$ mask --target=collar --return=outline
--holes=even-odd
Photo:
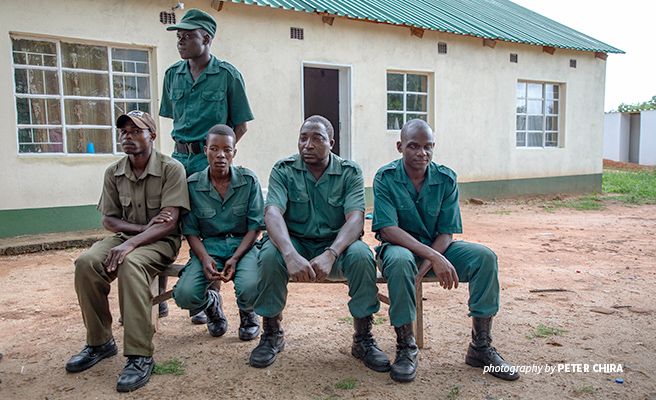
[[[247,184],[247,182],[240,170],[232,165],[230,166],[231,174],[231,180],[224,199],[222,199],[212,184],[209,175],[209,166],[201,172],[196,187],[197,191],[209,192],[210,197],[214,198],[219,201],[225,202],[234,194],[236,188]]]
[[[322,176],[327,174],[330,175],[342,175],[343,171],[343,167],[340,158],[331,152],[330,155],[330,162],[327,168]],[[292,167],[300,171],[308,171],[308,170],[305,164],[298,153],[291,157],[293,160]]]
[[[439,165],[435,162],[431,162],[427,167],[427,175],[424,184],[428,183],[430,185],[438,185],[443,183],[443,176],[438,169]],[[401,159],[395,161],[395,170],[394,181],[401,183],[409,183],[412,187],[412,183],[405,170],[405,169],[402,157]]]
[[[219,74],[221,67],[221,62],[212,54],[210,61],[206,67],[195,82],[191,76],[190,68],[188,60],[184,60],[178,68],[176,73],[184,75],[192,84],[200,82],[205,79],[205,75],[210,74]]]
[[[138,179],[144,179],[147,175],[158,176],[162,176],[162,166],[160,161],[159,163],[159,152],[153,147],[147,164],[145,169],[143,173]],[[117,163],[117,167],[114,173],[115,176],[125,175],[128,178],[133,181],[138,181],[132,170],[128,155],[126,155]]]

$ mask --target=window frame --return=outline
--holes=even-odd
[[[155,105],[155,90],[153,70],[153,48],[148,46],[136,46],[127,44],[85,40],[81,39],[44,36],[35,36],[10,33],[11,66],[13,86],[13,101],[15,129],[15,135],[17,155],[21,157],[63,157],[80,156],[84,157],[121,155],[125,154],[120,147],[118,139],[118,131],[115,124],[117,118],[116,109],[118,103],[147,103],[152,116]],[[57,99],[60,103],[60,124],[34,124],[31,120],[29,124],[19,123],[18,118],[19,112],[17,103],[19,98],[26,99]],[[101,70],[63,67],[62,43],[78,45],[102,47],[107,53],[107,70]],[[66,120],[66,100],[99,101],[108,101],[110,125],[86,124],[77,125]],[[110,129],[112,152],[70,152],[68,148],[68,135],[70,129]],[[52,43],[55,47],[56,66],[22,64],[17,64],[14,59],[15,50],[13,40],[23,40]],[[66,72],[90,73],[106,76],[108,85],[108,97],[82,95],[65,94],[65,87],[64,76]],[[16,76],[16,70],[27,71],[31,69],[38,71],[54,71],[57,75],[58,94],[35,94],[18,92]],[[21,129],[61,129],[62,152],[21,152],[21,146],[28,144],[43,144],[43,142],[33,143],[21,143],[19,133]],[[123,76],[140,77],[147,77],[148,88],[147,93],[151,97],[147,99],[137,98],[123,98],[115,97],[114,78]],[[114,60],[113,50],[132,50],[145,51],[147,58],[147,69],[146,73],[136,72],[114,71],[113,61],[125,62],[127,60]],[[31,102],[28,111],[32,113]]]
[[[431,92],[432,84],[432,72],[428,71],[403,70],[391,69],[387,69],[385,74],[386,86],[385,96],[386,108],[386,120],[385,124],[387,132],[397,134],[402,129],[391,129],[387,127],[387,119],[390,113],[403,115],[403,124],[405,124],[407,118],[407,114],[414,114],[425,115],[427,123],[431,124],[432,96]],[[426,77],[426,92],[407,91],[407,75],[417,75]],[[407,111],[407,95],[426,95],[426,111]],[[398,74],[403,75],[403,91],[388,90],[387,86],[387,79],[390,74]],[[388,96],[391,94],[401,94],[403,99],[403,110],[388,110]]]
[[[563,121],[564,87],[564,83],[543,81],[535,81],[518,79],[515,84],[515,136],[515,148],[520,149],[558,149],[563,147]],[[533,130],[529,129],[529,116],[539,116],[541,117],[541,130]],[[529,146],[529,133],[534,133],[541,132],[541,146]],[[541,102],[541,114],[529,113],[529,101],[535,101],[538,100]],[[541,97],[531,97],[529,94],[529,85],[541,85]],[[551,85],[557,88],[557,96],[549,98],[547,94],[547,85]],[[547,120],[550,118],[556,118],[555,129],[547,129]],[[547,108],[549,102],[554,102],[557,109],[556,113],[548,112]],[[553,143],[553,140],[547,140],[549,134],[556,134],[555,145],[547,145],[547,143]],[[520,100],[524,101],[525,110],[522,114],[518,110]],[[519,97],[519,84],[525,84],[523,97]],[[519,121],[519,117],[524,117],[524,129],[518,129]],[[518,145],[518,134],[524,133],[523,145]]]

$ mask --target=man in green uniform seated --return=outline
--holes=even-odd
[[[205,151],[209,165],[205,170],[193,174],[187,179],[191,204],[191,212],[182,217],[182,233],[186,236],[191,248],[191,257],[173,289],[173,296],[177,305],[194,315],[204,310],[208,320],[207,325],[209,333],[216,338],[227,331],[227,321],[223,315],[221,294],[208,288],[213,282],[219,280],[226,282],[233,279],[240,315],[239,339],[244,340],[254,340],[260,332],[259,319],[253,311],[253,305],[257,297],[257,249],[253,246],[263,226],[263,215],[264,209],[262,192],[256,175],[248,169],[231,165],[236,152],[236,137],[232,129],[226,125],[216,125],[207,132]]]
[[[246,94],[244,82],[238,70],[227,62],[218,60],[209,50],[216,33],[217,24],[212,16],[198,9],[189,9],[179,23],[166,29],[177,31],[177,49],[182,59],[168,68],[163,79],[163,90],[159,113],[160,116],[173,119],[173,128],[171,135],[175,142],[175,148],[172,156],[184,165],[188,175],[204,170],[208,165],[207,158],[204,153],[205,137],[210,128],[218,124],[226,124],[233,128],[238,142],[247,130],[247,124],[253,117]],[[208,321],[203,311],[192,317],[192,323],[203,324]],[[167,303],[163,301],[160,305],[160,315],[168,315]],[[167,277],[160,277],[160,291],[166,287]],[[221,282],[217,282],[214,286],[218,291]]]
[[[354,320],[355,332],[352,347],[352,355],[363,360],[366,366],[381,373],[390,369],[389,359],[378,347],[371,332],[372,314],[378,311],[380,305],[377,294],[375,263],[370,248],[359,239],[363,231],[365,205],[363,176],[360,167],[354,162],[342,159],[331,153],[334,142],[332,125],[325,117],[311,116],[301,126],[298,144],[299,154],[278,161],[271,171],[264,219],[267,231],[259,258],[258,298],[255,304],[255,312],[263,317],[263,332],[259,345],[251,352],[250,365],[256,367],[267,367],[275,361],[277,353],[284,349],[284,332],[281,326],[282,314],[287,298],[287,285],[290,279],[300,282],[346,279],[349,287],[349,308]]]
[[[516,369],[503,360],[496,349],[490,345],[492,318],[499,310],[499,290],[497,257],[491,250],[481,245],[452,240],[452,235],[462,233],[456,174],[448,168],[432,162],[435,143],[432,129],[424,120],[416,119],[408,122],[403,126],[397,148],[403,157],[379,169],[374,180],[374,208],[372,229],[383,243],[376,250],[380,269],[388,284],[390,303],[390,320],[397,333],[397,354],[389,375],[395,380],[404,382],[415,379],[418,350],[415,342],[412,324],[416,317],[416,305],[415,288],[425,274],[436,276],[444,289],[458,288],[458,282],[469,282],[469,316],[473,317],[472,340],[467,351],[466,363],[475,367],[496,366],[490,370],[493,375],[506,380],[514,380],[520,377]]]
[[[108,167],[105,174],[102,194],[97,208],[102,214],[103,227],[116,234],[96,243],[75,260],[75,287],[87,333],[87,344],[82,351],[67,362],[66,371],[81,372],[118,352],[111,330],[112,319],[107,298],[112,280],[118,278],[118,298],[124,326],[123,354],[129,358],[117,382],[117,391],[124,392],[135,390],[148,382],[153,368],[153,342],[154,327],[151,321],[152,298],[150,286],[155,276],[175,260],[181,243],[180,231],[178,221],[179,215],[189,210],[189,201],[184,168],[179,162],[153,149],[156,130],[154,121],[149,114],[139,111],[133,111],[119,117],[117,122],[122,148],[127,155]]]

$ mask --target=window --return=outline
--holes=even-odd
[[[428,106],[428,75],[405,73],[387,73],[387,130],[400,130],[405,122],[412,119],[419,118],[427,122]]]
[[[99,45],[68,42],[56,40],[36,40],[12,37],[12,48],[17,118],[19,153],[54,153],[67,154],[92,153],[113,154],[121,151],[114,126],[114,122],[118,116],[134,109],[150,112],[152,105],[150,83],[149,52],[145,50],[115,48]]]
[[[556,84],[548,84],[524,82],[517,82],[516,147],[559,147],[559,132],[560,86]]]

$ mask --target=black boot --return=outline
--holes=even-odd
[[[86,345],[82,351],[72,357],[66,364],[65,369],[69,372],[81,372],[93,366],[103,359],[111,357],[117,354],[118,349],[113,338],[112,337],[109,341],[102,345],[96,346],[92,346]]]
[[[371,332],[373,317],[370,315],[363,318],[354,318],[354,326],[355,332],[353,338],[352,351],[352,355],[359,359],[361,359],[366,366],[371,369],[378,372],[386,372],[390,370],[390,362],[387,356],[378,346]]]
[[[396,357],[394,363],[391,368],[390,376],[393,380],[401,382],[409,382],[415,379],[417,363],[418,363],[418,347],[415,342],[413,327],[412,323],[399,327],[395,327],[397,338]]]
[[[260,332],[260,326],[259,317],[253,311],[247,312],[239,309],[241,323],[239,329],[239,339],[245,341],[249,341],[255,339]]]
[[[285,343],[284,338],[284,332],[281,327],[282,315],[281,313],[276,316],[271,318],[263,317],[263,327],[264,331],[261,337],[260,342],[256,348],[252,351],[249,362],[252,367],[263,368],[272,364],[275,360],[278,352],[283,351]]]
[[[207,327],[210,334],[215,337],[223,336],[227,330],[228,326],[228,322],[222,310],[222,299],[220,294],[214,291],[210,290],[208,292],[210,299],[209,305],[205,311],[208,320]]]
[[[520,376],[516,368],[512,366],[503,360],[496,348],[491,346],[492,338],[490,333],[492,325],[492,317],[483,318],[479,317],[472,317],[472,341],[468,348],[466,356],[466,363],[472,366],[482,368],[487,366],[491,367],[489,373],[494,376],[506,380],[517,380]]]

